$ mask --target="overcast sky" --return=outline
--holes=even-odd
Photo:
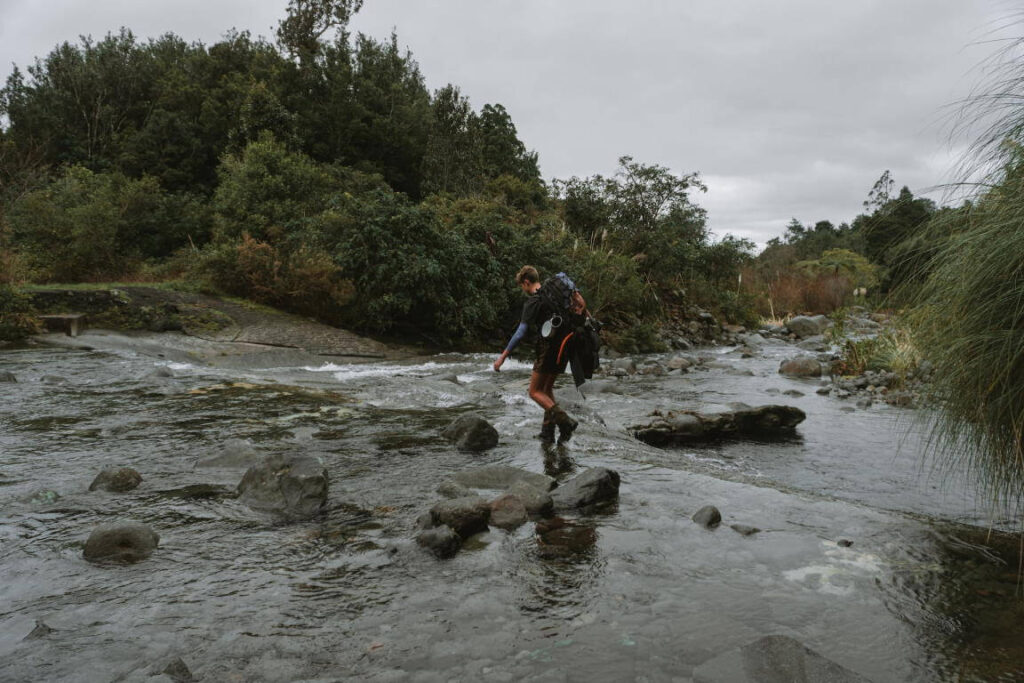
[[[783,232],[788,220],[850,222],[881,172],[889,168],[896,182],[920,193],[949,180],[950,169],[963,148],[948,139],[949,106],[966,95],[981,76],[975,67],[995,49],[987,43],[996,21],[1009,15],[1010,6],[1001,0],[857,0],[847,3],[812,0],[629,0],[367,0],[351,27],[381,39],[395,29],[401,45],[411,50],[432,90],[453,82],[477,109],[489,102],[507,107],[525,144],[538,152],[544,178],[612,174],[621,155],[666,166],[678,174],[699,171],[710,190],[694,199],[708,210],[711,229],[719,236],[729,233],[762,243]],[[62,42],[86,33],[98,37],[125,25],[143,39],[168,32],[210,44],[231,27],[270,37],[288,2],[277,0],[0,0],[0,71],[5,79],[13,64],[24,66]]]

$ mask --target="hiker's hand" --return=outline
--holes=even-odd
[[[499,357],[493,364],[493,368],[495,372],[499,372],[502,365],[508,356],[508,352],[504,350]]]

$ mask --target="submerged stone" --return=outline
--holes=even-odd
[[[0,372],[0,383],[17,383],[17,380],[14,374],[8,371]]]
[[[328,476],[327,471],[320,460],[310,456],[276,454],[266,457],[260,464],[248,469],[238,487],[241,501],[255,510],[272,513],[288,518],[307,518],[319,513],[326,504],[328,492]]]
[[[718,438],[734,438],[738,437],[769,438],[792,434],[796,426],[807,417],[802,410],[791,406],[771,405],[752,407],[741,404],[732,404],[731,409],[718,412],[700,413],[693,411],[655,411],[646,423],[637,424],[628,428],[635,438],[651,445],[662,446],[678,442],[699,441]]]
[[[454,480],[459,484],[465,487],[485,489],[508,490],[518,482],[526,483],[534,488],[547,491],[556,487],[557,483],[552,477],[509,466],[496,465],[476,468],[459,472],[454,475]]]
[[[867,679],[811,650],[795,639],[779,635],[764,637],[740,648],[727,652],[696,668],[693,672],[693,683],[869,683]]]
[[[46,637],[46,636],[55,631],[55,629],[51,628],[41,620],[36,620],[34,629],[26,635],[22,640],[34,640]]]
[[[94,479],[89,487],[88,491],[102,490],[110,492],[126,492],[138,487],[142,480],[140,473],[134,469],[125,467],[127,468],[110,468],[102,470]]]
[[[760,532],[762,530],[756,527],[740,524],[733,524],[729,527],[744,536],[750,536]]]
[[[524,481],[518,481],[508,489],[509,493],[516,495],[522,502],[528,514],[539,516],[546,516],[552,514],[554,507],[552,496],[546,489],[540,489],[535,487]]]
[[[447,526],[440,526],[421,531],[416,538],[418,545],[429,550],[436,556],[441,559],[449,558],[455,555],[461,547],[462,539],[453,529]]]
[[[91,533],[84,546],[83,555],[86,560],[94,562],[111,562],[132,563],[147,559],[159,544],[159,537],[153,529],[145,524],[134,522],[124,522],[100,525]]]

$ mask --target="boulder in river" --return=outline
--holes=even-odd
[[[458,449],[478,452],[492,448],[498,444],[498,432],[488,421],[478,414],[470,413],[459,417],[443,430],[442,435],[457,445]]]
[[[148,558],[159,544],[159,536],[152,528],[145,524],[134,522],[123,522],[102,525],[93,530],[84,546],[83,555],[86,560],[94,562],[111,562],[134,563]]]
[[[730,410],[714,413],[701,413],[694,411],[654,411],[646,422],[633,425],[628,428],[631,434],[639,440],[654,446],[663,446],[672,444],[723,438],[771,438],[793,434],[796,426],[806,418],[806,414],[801,410],[792,406],[770,405],[755,407],[736,405]]]
[[[142,480],[140,473],[134,469],[125,467],[126,468],[111,468],[103,469],[94,479],[89,487],[88,491],[102,490],[110,492],[126,492],[138,487]]]
[[[568,509],[579,508],[617,499],[619,491],[620,477],[617,472],[601,467],[587,469],[561,486],[552,493],[552,498],[556,509]]]
[[[2,371],[0,374],[0,383],[17,383],[17,379],[13,373],[6,371]]]
[[[34,628],[22,640],[34,640],[43,638],[56,631],[41,620],[36,620]]]
[[[822,373],[821,361],[811,356],[799,356],[799,357],[788,359],[781,362],[778,373],[784,375],[791,377],[820,377]]]
[[[738,533],[744,536],[750,536],[760,532],[761,530],[760,528],[742,524],[733,524],[729,527]]]
[[[436,492],[443,497],[451,499],[465,497],[474,495],[473,491],[452,480],[446,480],[439,485]]]
[[[869,683],[867,679],[811,650],[795,639],[785,636],[766,636],[744,646],[727,652],[695,668],[693,672],[693,683],[810,683],[817,682],[840,683]]]
[[[537,488],[524,481],[517,481],[508,489],[509,493],[516,495],[523,503],[528,514],[536,516],[547,516],[553,513],[554,505],[551,495],[546,488],[544,489]]]
[[[299,455],[274,454],[267,457],[259,464],[248,469],[238,486],[241,501],[255,510],[272,513],[291,519],[308,518],[320,512],[326,503],[328,492],[328,474],[322,462],[317,458]]]
[[[832,322],[827,316],[821,315],[814,316],[797,316],[789,320],[786,325],[790,332],[800,338],[804,339],[823,334],[825,330],[832,326]]]
[[[439,526],[421,531],[416,538],[418,545],[429,550],[437,557],[443,559],[453,557],[462,546],[462,538],[449,526]]]
[[[524,524],[528,519],[527,510],[522,500],[515,494],[507,493],[491,502],[490,525],[507,530],[512,530]]]
[[[476,533],[487,530],[491,512],[490,504],[482,498],[474,496],[443,501],[436,504],[430,511],[432,521],[435,526],[447,525],[453,529],[461,538],[466,539]]]
[[[557,486],[557,482],[549,476],[509,466],[499,465],[481,467],[460,471],[453,476],[455,482],[464,487],[485,489],[508,490],[518,482],[523,482],[537,489],[550,490]]]
[[[720,524],[722,519],[720,511],[716,507],[711,505],[707,505],[698,510],[692,517],[693,521],[706,529],[714,529]]]

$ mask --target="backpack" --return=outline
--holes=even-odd
[[[569,329],[581,324],[585,319],[586,303],[575,284],[566,273],[560,272],[544,280],[540,292],[552,316],[561,316],[568,324]]]
[[[584,298],[573,281],[563,271],[546,279],[542,284],[540,292],[547,307],[551,312],[551,318],[560,317],[562,320],[553,336],[557,339],[562,339],[571,334],[574,338],[569,349],[573,377],[578,387],[591,377],[600,364],[599,352],[601,344],[600,333],[601,324],[589,316]]]

